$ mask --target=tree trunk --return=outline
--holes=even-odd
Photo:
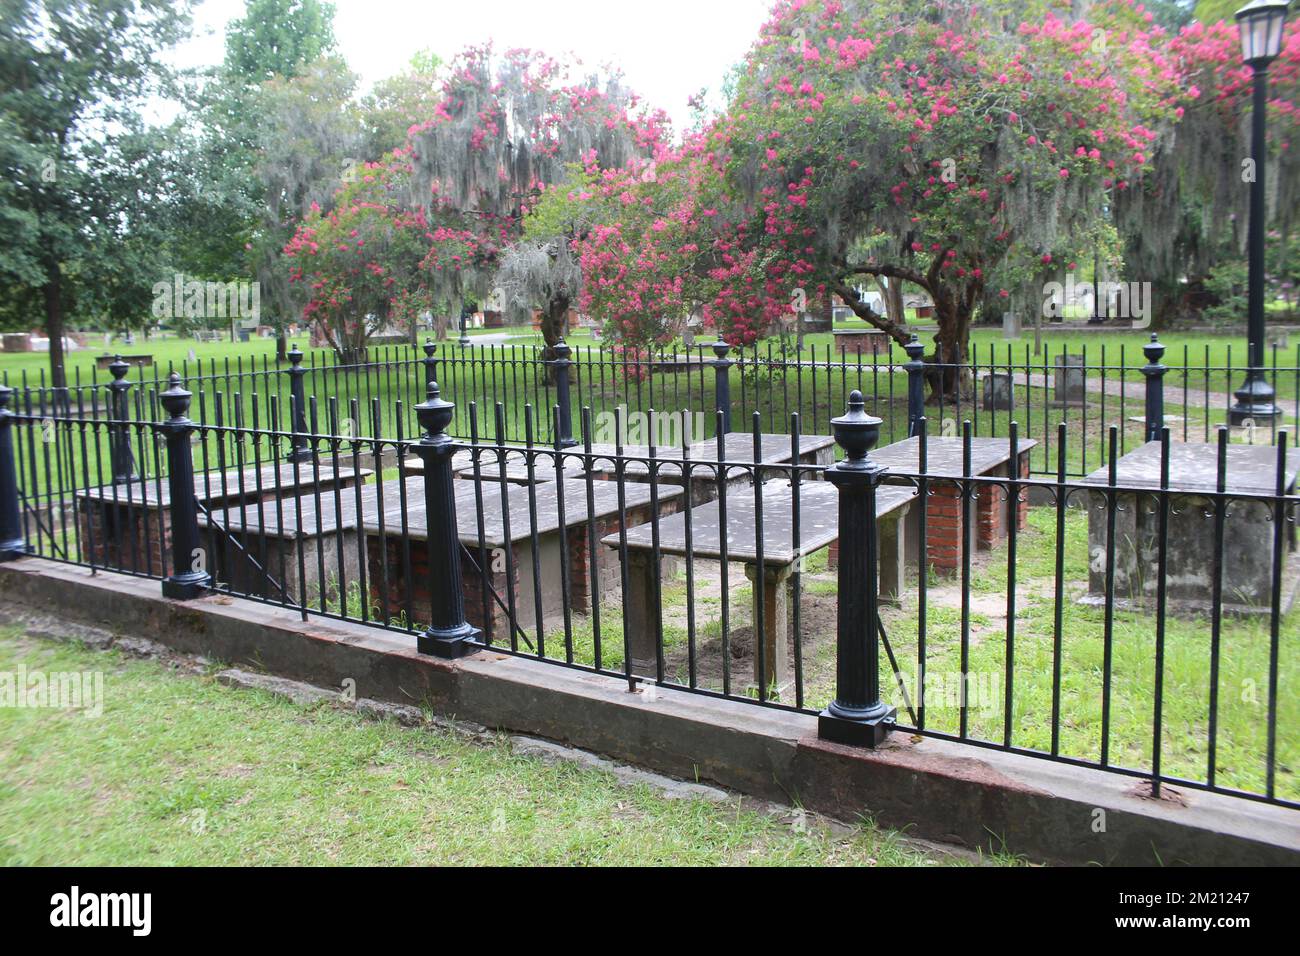
[[[983,289],[983,280],[967,280],[955,286],[939,281],[937,268],[932,268],[930,275],[911,274],[906,279],[928,292],[933,300],[938,326],[934,339],[936,350],[926,361],[944,366],[927,369],[926,379],[932,389],[928,403],[937,403],[942,395],[945,403],[971,391],[971,374],[967,366],[969,359],[969,332],[972,315]],[[886,332],[899,344],[906,345],[912,338],[911,328],[902,322],[874,312],[845,280],[833,284],[834,290],[858,316],[874,327]],[[885,272],[898,298],[898,311],[901,317],[901,278],[895,269]]]
[[[881,292],[885,308],[885,313],[891,322],[901,325],[905,323],[905,315],[902,296],[902,284],[898,279],[887,282],[881,277],[876,277],[876,284]]]
[[[542,315],[541,328],[545,345],[548,351],[567,334],[567,320],[570,303],[568,296],[557,296],[548,301]]]
[[[941,366],[926,373],[932,391],[927,403],[949,402],[973,396],[974,384],[970,361],[969,334],[974,310],[983,292],[983,281],[967,283],[954,289],[945,285],[937,285],[929,291],[934,302],[938,328],[934,336],[935,354],[927,360]]]
[[[543,360],[548,361],[554,358],[553,347],[567,334],[567,320],[570,302],[568,296],[556,296],[549,300],[542,312],[540,324],[544,342]],[[548,379],[553,381],[553,369],[548,368]]]
[[[61,266],[54,261],[48,268],[44,294],[46,318],[45,328],[49,341],[49,354],[51,385],[57,389],[66,388],[66,378],[63,343],[64,333],[64,321],[61,296]]]
[[[940,325],[934,336],[935,352],[925,360],[938,366],[926,373],[931,392],[926,404],[938,404],[941,398],[946,405],[969,391],[969,370],[963,367],[969,362],[968,334],[962,329],[969,324],[969,315],[963,322],[954,303],[949,303],[945,309],[936,300],[936,314]]]
[[[276,355],[276,364],[282,364],[287,362],[287,341],[286,324],[282,321],[278,323],[277,332]]]

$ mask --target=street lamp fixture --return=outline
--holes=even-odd
[[[1251,153],[1254,176],[1251,186],[1248,237],[1248,368],[1246,380],[1234,393],[1236,401],[1229,411],[1230,422],[1236,426],[1248,422],[1267,425],[1281,414],[1274,402],[1274,390],[1264,374],[1265,318],[1264,304],[1266,116],[1268,92],[1268,66],[1280,53],[1288,6],[1287,0],[1254,0],[1234,14],[1240,29],[1243,59],[1253,70],[1252,133]]]
[[[1242,45],[1242,56],[1244,61],[1253,66],[1259,63],[1265,66],[1280,54],[1288,6],[1287,0],[1255,0],[1233,14],[1239,25]]]

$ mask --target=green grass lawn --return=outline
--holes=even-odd
[[[828,827],[817,817],[772,816],[737,798],[723,804],[664,798],[645,786],[623,787],[609,773],[515,755],[504,738],[486,746],[445,730],[404,728],[324,705],[306,708],[265,692],[231,689],[206,676],[75,645],[32,639],[11,630],[0,634],[0,671],[103,671],[105,706],[101,717],[50,709],[0,708],[0,865],[414,865],[441,864],[554,865],[933,865],[969,862],[902,839],[865,821],[850,829]]]
[[[1018,546],[1011,738],[1014,746],[1047,752],[1052,748],[1053,636],[1055,632],[1055,508],[1033,507]],[[1088,584],[1087,513],[1071,507],[1065,517],[1059,753],[1094,762],[1101,761],[1104,642],[1104,609],[1078,603]],[[1246,618],[1224,615],[1221,641],[1216,766],[1218,785],[1264,793],[1270,638],[1267,616]],[[1207,617],[1170,614],[1166,626],[1161,748],[1163,773],[1196,781],[1206,781],[1210,684],[1210,625]],[[1114,616],[1111,703],[1107,758],[1112,765],[1147,770],[1152,764],[1156,629],[1154,611],[1117,609]],[[968,716],[971,737],[1001,743],[1007,668],[1007,549],[1005,544],[973,557],[968,673],[973,675]],[[696,590],[688,594],[682,569],[663,586],[666,677],[674,683],[688,683],[686,606],[692,600],[700,686],[721,691],[721,614],[716,563],[703,562],[696,569]],[[956,736],[961,728],[957,692],[961,672],[960,578],[930,574],[924,666],[934,686],[927,685],[925,727]],[[818,711],[834,698],[836,572],[827,572],[824,550],[811,558],[801,579],[805,706]],[[1276,793],[1286,799],[1300,801],[1300,641],[1300,610],[1292,610],[1280,623]],[[913,701],[918,698],[919,648],[918,583],[911,569],[903,606],[881,612]],[[752,675],[750,583],[734,564],[729,578],[729,628],[736,643],[747,650],[729,660],[733,693],[741,693]],[[600,636],[603,667],[617,672],[623,665],[623,638],[620,606],[613,601],[602,608]],[[595,664],[595,635],[590,618],[576,615],[571,637],[576,662]],[[547,623],[546,656],[559,659],[567,656],[566,635],[558,615]],[[902,700],[887,669],[881,690],[907,723]]]

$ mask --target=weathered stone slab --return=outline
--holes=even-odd
[[[964,439],[949,437],[927,437],[927,460],[926,475],[933,477],[961,477],[963,472]],[[976,476],[990,475],[1010,461],[1011,455],[1009,441],[999,438],[971,438],[971,475]],[[868,455],[872,460],[893,470],[913,474],[919,473],[919,438],[912,437],[871,450]],[[1024,455],[1039,443],[1036,439],[1021,438],[1017,446],[1019,454]]]
[[[761,501],[763,524],[763,559],[765,564],[780,565],[792,564],[799,556],[815,553],[838,538],[838,491],[826,482],[804,482],[799,485],[799,543],[796,548],[793,539],[794,493],[787,482],[773,481],[763,485],[761,499],[757,499],[752,490],[730,492],[726,495],[728,560],[757,563],[757,518]],[[691,554],[698,558],[721,558],[721,503],[716,500],[691,509]],[[665,554],[686,555],[686,514],[680,513],[660,520],[658,527],[660,551]],[[882,485],[877,492],[877,517],[882,518],[907,505],[915,496],[913,489]],[[627,540],[629,549],[649,550],[653,543],[653,525],[646,524],[628,531]],[[620,547],[619,537],[611,536],[604,539],[606,546]]]
[[[820,550],[838,538],[838,489],[824,481],[804,482],[798,485],[799,540],[794,543],[795,490],[789,482],[774,481],[763,484],[760,492],[735,490],[718,499],[628,531],[625,535],[607,535],[602,542],[620,554],[626,537],[630,593],[624,596],[632,671],[649,677],[657,674],[659,641],[662,630],[662,610],[655,597],[661,572],[652,559],[656,538],[661,555],[689,555],[693,558],[719,559],[723,558],[723,508],[725,504],[726,560],[744,562],[746,575],[753,581],[754,622],[763,621],[761,676],[758,653],[754,661],[755,684],[761,678],[778,697],[790,684],[787,650],[791,625],[786,591],[797,559]],[[880,581],[895,597],[901,583],[901,549],[897,547],[900,519],[916,492],[910,488],[880,485],[877,490],[877,518],[881,523],[881,553],[893,557],[894,567],[882,569]],[[760,566],[758,523],[762,517],[762,560]]]
[[[171,570],[170,490],[168,480],[151,479],[85,489],[76,494],[82,558],[97,564],[154,575]],[[349,487],[371,475],[372,471],[322,465],[317,469],[306,463],[296,466],[285,463],[240,471],[198,473],[194,483],[196,497],[203,506],[215,508],[306,494],[317,491],[331,494],[335,487]]]
[[[622,473],[628,481],[649,482],[652,471],[657,481],[689,488],[689,497],[683,502],[690,505],[702,504],[717,498],[720,487],[736,490],[753,485],[756,464],[771,466],[763,472],[762,478],[790,477],[794,451],[791,435],[761,434],[756,452],[754,436],[749,433],[732,432],[723,437],[722,461],[726,464],[724,481],[719,481],[719,454],[717,438],[694,443],[684,451],[680,448],[656,449],[652,460],[647,445],[627,445],[622,448]],[[798,438],[798,464],[825,467],[833,464],[834,440],[828,436],[806,435]],[[612,481],[620,470],[615,445],[593,446],[591,458],[586,459],[595,474]],[[803,478],[816,477],[816,473],[804,472]]]
[[[1227,449],[1226,488],[1230,493],[1271,495],[1277,488],[1277,448],[1266,445],[1229,444]],[[1170,441],[1169,487],[1181,491],[1199,491],[1214,492],[1217,487],[1217,445]],[[1122,456],[1117,462],[1117,485],[1157,489],[1161,486],[1162,444],[1153,440]],[[1084,483],[1102,485],[1109,484],[1109,465],[1091,472]],[[1294,488],[1297,471],[1290,466],[1285,473],[1284,488]]]
[[[617,557],[602,549],[593,551],[589,544],[625,524],[633,526],[650,519],[653,492],[649,485],[625,483],[621,499],[617,483],[576,478],[559,483],[531,484],[455,481],[458,534],[465,549],[462,573],[469,619],[478,626],[489,621],[500,637],[509,625],[505,607],[512,589],[517,596],[514,609],[519,627],[534,627],[539,611],[552,620],[563,612],[566,591],[563,568],[568,567],[568,598],[571,611],[588,611],[593,600],[593,584],[602,594],[619,586]],[[406,516],[403,524],[400,482],[394,480],[364,489],[369,495],[362,507],[361,528],[367,537],[371,586],[386,595],[389,608],[409,608],[413,619],[427,603],[429,569],[426,549],[427,527],[422,477],[405,480]],[[653,490],[661,512],[673,509],[683,490],[666,485]],[[403,580],[409,563],[411,579]]]
[[[1170,442],[1166,596],[1174,610],[1210,611],[1217,558],[1221,564],[1222,605],[1231,612],[1269,612],[1273,599],[1274,530],[1272,501],[1230,497],[1234,495],[1273,495],[1277,487],[1277,451],[1270,446],[1228,445],[1224,491],[1229,497],[1220,552],[1215,534],[1214,495],[1218,486],[1217,446]],[[1116,508],[1113,544],[1109,534],[1106,493],[1089,493],[1089,603],[1103,603],[1107,597],[1107,565],[1113,560],[1113,598],[1122,602],[1149,603],[1156,599],[1160,550],[1160,511],[1157,493],[1161,487],[1162,443],[1150,442],[1116,460],[1116,486],[1130,490],[1115,492]],[[1293,599],[1296,582],[1284,567],[1282,605],[1284,614]],[[1109,466],[1093,471],[1083,483],[1105,487],[1109,482]],[[1297,471],[1288,468],[1283,477],[1283,488],[1293,493]],[[1278,559],[1285,564],[1287,552],[1294,549],[1293,532],[1288,534]],[[1294,516],[1294,504],[1287,509]]]
[[[346,486],[373,475],[373,470],[331,466],[323,462],[318,469],[308,462],[295,466],[291,463],[224,472],[196,472],[194,485],[196,497],[202,502],[219,502],[297,492],[315,487],[318,482],[323,486]],[[169,482],[165,476],[160,479],[151,478],[118,485],[111,484],[84,489],[77,493],[77,498],[120,505],[147,506],[170,504]]]

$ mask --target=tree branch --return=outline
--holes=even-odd
[[[927,276],[915,270],[905,267],[885,264],[880,266],[854,265],[842,261],[841,266],[848,274],[863,274],[875,276],[882,276],[909,281],[923,288],[927,291],[931,291],[931,283]]]
[[[876,312],[859,297],[856,290],[841,279],[833,282],[830,287],[854,312],[857,316],[876,328],[889,334],[893,339],[901,344],[906,344],[910,339],[910,330],[892,321],[887,317]]]

